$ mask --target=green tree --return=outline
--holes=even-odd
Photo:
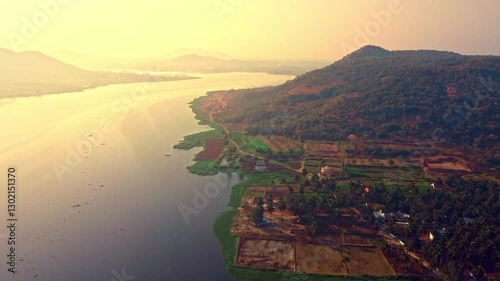
[[[279,200],[278,204],[278,208],[281,212],[281,216],[282,218],[283,211],[286,210],[287,205],[283,197],[282,196]]]
[[[270,222],[272,219],[272,213],[273,213],[275,209],[273,200],[274,200],[273,196],[271,193],[268,197],[268,201],[267,210],[269,212],[270,216]]]
[[[302,175],[305,176],[308,174],[307,168],[306,170],[305,167],[302,171]]]
[[[318,230],[318,226],[316,221],[317,220],[313,218],[313,220],[312,218],[307,226],[307,231],[313,240],[316,235]]]
[[[264,210],[262,206],[257,206],[252,212],[252,219],[255,225],[258,226],[262,221],[263,220]]]
[[[304,195],[305,191],[305,187],[303,183],[300,183],[299,186],[299,194]]]

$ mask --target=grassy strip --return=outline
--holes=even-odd
[[[238,167],[229,167],[219,168],[215,166],[215,161],[213,160],[196,160],[194,164],[188,167],[187,168],[190,173],[199,175],[204,176],[212,176],[217,174],[220,173],[230,172],[235,173],[241,173],[241,170],[238,169]]]
[[[215,129],[198,133],[190,135],[183,137],[185,138],[173,147],[176,149],[180,149],[187,150],[191,149],[195,147],[203,147],[207,139],[222,139],[224,138],[224,134],[221,130]]]
[[[245,151],[253,154],[257,153],[257,150],[267,151],[269,149],[260,138],[260,136],[247,136],[243,134],[239,140],[241,143],[240,148]]]
[[[194,164],[188,167],[187,168],[189,172],[195,174],[204,176],[215,175],[219,172],[218,169],[214,168],[214,161],[212,160],[197,160]]]

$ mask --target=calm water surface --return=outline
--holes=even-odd
[[[17,216],[17,265],[18,275],[13,276],[7,272],[6,258],[7,248],[5,227],[0,228],[0,280],[75,281],[142,280],[230,280],[225,271],[220,246],[212,230],[214,219],[226,208],[231,186],[241,180],[237,174],[220,174],[214,177],[203,177],[189,174],[185,168],[200,149],[188,151],[173,150],[172,146],[186,135],[205,130],[206,126],[198,125],[188,104],[193,98],[204,95],[207,91],[279,84],[292,77],[262,74],[235,73],[229,74],[204,75],[198,80],[106,86],[83,92],[14,99],[0,99],[0,179],[5,187],[7,166],[17,166],[18,197]],[[178,208],[181,203],[192,206],[195,190],[203,191],[206,185],[219,186],[219,194],[186,223]],[[6,189],[0,193],[0,225],[6,224]]]

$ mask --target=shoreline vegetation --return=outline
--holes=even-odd
[[[232,235],[232,225],[235,218],[239,213],[239,209],[246,185],[263,185],[282,184],[283,180],[290,183],[294,181],[294,175],[290,173],[276,172],[261,173],[255,172],[245,172],[239,167],[232,168],[216,167],[216,163],[221,161],[219,158],[224,157],[226,150],[231,147],[231,143],[228,143],[224,151],[218,159],[214,160],[206,160],[194,159],[195,163],[187,168],[190,173],[204,176],[215,175],[220,172],[227,172],[229,171],[244,175],[245,179],[232,187],[229,201],[227,205],[230,209],[223,212],[218,216],[213,225],[214,232],[221,245],[226,271],[230,276],[238,280],[246,281],[269,280],[292,280],[311,281],[315,280],[324,281],[360,280],[372,280],[376,281],[393,280],[420,280],[420,278],[413,276],[386,276],[382,277],[370,276],[334,275],[312,274],[279,270],[263,269],[247,267],[238,267],[235,263],[239,238]],[[174,146],[175,149],[189,150],[196,147],[203,147],[207,139],[216,138],[220,139],[225,138],[229,138],[228,134],[235,134],[228,132],[220,125],[212,121],[209,115],[203,114],[200,109],[204,96],[192,100],[190,106],[199,124],[210,126],[209,130],[186,136],[179,143]]]
[[[183,150],[189,150],[196,147],[203,147],[207,139],[223,139],[227,138],[224,128],[210,120],[210,117],[202,114],[199,109],[201,105],[201,101],[199,98],[194,100],[190,103],[190,107],[194,113],[199,125],[206,125],[211,128],[208,130],[186,136],[177,144],[172,148]],[[228,171],[221,168],[216,168],[215,163],[221,159],[209,160],[205,160],[197,159],[195,155],[195,163],[187,168],[190,173],[205,176],[215,175],[220,172]]]

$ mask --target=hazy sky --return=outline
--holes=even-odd
[[[235,57],[264,58],[325,59],[332,60],[339,59],[348,51],[366,44],[378,45],[388,49],[428,49],[449,50],[465,54],[500,54],[500,0],[412,0],[106,0],[105,0],[0,0],[0,47],[17,50],[37,50],[49,53],[63,48],[77,52],[116,57],[146,57],[161,56],[174,49],[194,47],[220,51]]]

